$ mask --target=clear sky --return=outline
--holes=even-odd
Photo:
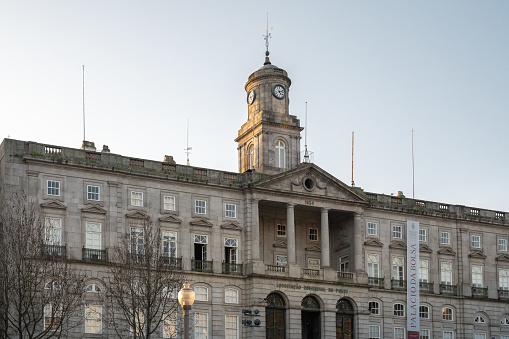
[[[286,70],[292,80],[290,91],[290,113],[298,116],[304,126],[304,102],[308,101],[308,145],[316,164],[347,184],[351,184],[351,137],[355,131],[355,183],[367,191],[388,194],[402,192],[412,198],[412,132],[414,128],[415,174],[415,198],[504,211],[509,211],[509,113],[509,1],[437,1],[142,1],[54,0],[14,1],[0,0],[0,137],[79,148],[83,139],[82,110],[82,65],[85,65],[86,139],[95,142],[99,151],[105,143],[115,154],[162,161],[165,154],[173,155],[178,164],[186,164],[186,123],[190,121],[189,145],[193,148],[190,165],[237,172],[237,131],[247,119],[245,84],[249,75],[262,66],[265,48],[263,39],[268,11],[272,36],[270,47],[272,63]]]

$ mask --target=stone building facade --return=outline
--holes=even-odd
[[[246,85],[248,120],[237,133],[239,173],[175,164],[170,156],[161,162],[112,154],[106,147],[101,153],[90,143],[79,149],[7,139],[0,145],[0,194],[23,188],[39,203],[45,216],[60,221],[61,244],[67,248],[67,255],[88,271],[90,280],[100,285],[104,269],[105,255],[124,233],[130,218],[145,215],[172,235],[176,251],[172,254],[181,260],[180,268],[199,296],[192,310],[201,325],[194,327],[197,338],[406,338],[407,311],[406,274],[407,268],[406,221],[419,221],[420,322],[421,338],[509,338],[509,213],[373,193],[345,184],[314,164],[300,162],[300,121],[289,113],[289,89],[291,82],[286,71],[271,64],[267,57],[263,67],[251,74]],[[261,319],[261,326],[244,326],[242,320]],[[87,334],[84,325],[78,330],[87,338],[101,337],[96,334]],[[258,315],[244,315],[242,309],[260,310]],[[89,223],[101,226],[89,231]],[[86,252],[90,246],[100,252]],[[96,232],[92,242],[90,232]]]

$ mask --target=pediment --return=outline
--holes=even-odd
[[[287,242],[283,240],[279,240],[273,243],[273,247],[280,248],[287,248]]]
[[[66,206],[62,203],[59,201],[55,200],[51,200],[51,201],[44,203],[43,202],[40,206],[43,208],[52,209],[67,209],[67,206]]]
[[[199,218],[195,220],[190,222],[191,225],[195,226],[199,226],[212,227],[213,225],[210,221],[205,218]]]
[[[136,211],[131,212],[126,214],[127,219],[128,218],[135,219],[149,219],[149,215],[146,213],[145,212],[136,210]]]
[[[102,214],[106,214],[107,212],[106,210],[98,205],[94,205],[92,206],[87,206],[83,208],[82,209],[82,213],[89,213]]]
[[[505,261],[509,262],[509,255],[507,254],[501,254],[497,256],[496,259],[498,261]]]
[[[299,167],[270,177],[253,184],[253,187],[265,189],[298,193],[332,197],[355,202],[367,203],[368,202],[364,194],[342,182],[333,176],[314,164],[308,163],[302,163]]]
[[[406,244],[403,242],[399,241],[395,241],[391,243],[390,242],[389,248],[394,249],[399,249],[406,250],[407,248]]]
[[[450,248],[448,247],[442,247],[436,252],[439,254],[446,255],[450,255],[455,256],[456,253]]]
[[[311,245],[307,247],[306,246],[306,251],[310,251],[321,252],[321,246],[316,244],[313,244]]]
[[[243,229],[241,225],[236,221],[230,221],[226,223],[225,223],[220,226],[221,229],[241,230]]]
[[[366,246],[383,247],[383,245],[379,239],[375,238],[368,238],[364,243],[365,247]]]
[[[159,218],[160,223],[161,222],[172,223],[176,223],[180,224],[182,222],[181,219],[180,219],[175,216],[171,214],[169,214]]]
[[[341,242],[335,247],[334,251],[336,252],[341,250],[350,246],[350,244],[345,242]]]
[[[428,245],[424,244],[420,244],[419,249],[420,252],[432,253],[433,252],[431,248]]]
[[[485,259],[486,257],[487,256],[480,251],[474,251],[469,254],[470,259],[471,258],[474,258]]]

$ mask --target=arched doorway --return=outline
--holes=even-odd
[[[306,296],[303,300],[301,305],[302,307],[301,315],[302,331],[302,339],[321,339],[320,332],[321,323],[320,320],[320,305],[318,301],[315,297],[311,296]]]
[[[266,319],[266,339],[286,339],[286,304],[282,296],[276,293],[272,293],[267,296]]]
[[[337,310],[336,317],[336,339],[352,339],[354,334],[354,310],[352,304],[348,300],[344,299],[340,299],[336,306]]]

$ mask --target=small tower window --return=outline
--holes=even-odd
[[[275,166],[279,168],[286,168],[286,160],[285,162],[286,156],[286,151],[284,142],[283,142],[279,140],[276,142],[275,149]]]
[[[254,145],[250,145],[248,149],[248,169],[254,169]]]

